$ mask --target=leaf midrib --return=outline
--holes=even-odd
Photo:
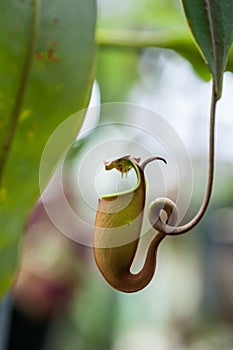
[[[214,28],[215,28],[213,20],[214,16],[214,13],[213,4],[212,0],[204,0],[205,4],[205,8],[207,13],[207,16],[209,24],[209,29],[210,35],[213,51],[213,57],[214,63],[215,73],[218,77],[218,71],[217,52],[217,45],[216,34]]]
[[[35,47],[39,24],[40,4],[40,0],[35,0],[33,4],[34,4],[34,12],[32,22],[32,29],[31,34],[29,38],[28,52],[27,52],[18,89],[15,101],[9,121],[8,125],[5,131],[5,136],[2,143],[0,151],[0,185],[2,180],[4,171],[7,161],[12,145],[19,118],[22,105],[27,87],[34,55]]]

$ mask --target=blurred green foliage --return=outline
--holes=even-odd
[[[110,11],[110,9],[101,12],[98,23],[97,32],[97,40],[100,46],[101,55],[99,57],[99,70],[100,84],[103,85],[102,81],[107,73],[108,61],[110,67],[114,62],[113,53],[111,56],[109,51],[115,52],[115,56],[122,54],[122,56],[129,55],[129,52],[138,57],[144,48],[155,47],[162,49],[172,49],[189,61],[198,75],[205,80],[209,80],[211,76],[207,65],[203,58],[200,50],[194,41],[186,21],[184,11],[179,1],[173,0],[162,1],[140,0],[133,7],[129,0],[125,2],[125,6],[118,6],[116,11]],[[223,43],[225,39],[221,34],[223,21],[220,20],[216,22],[219,23],[219,34],[221,38],[219,45],[219,56],[223,55],[225,61],[227,57],[226,53],[231,46],[232,36],[232,28],[225,23],[226,28],[228,28],[226,50]],[[233,48],[231,48],[228,61],[227,60],[226,70],[233,71]],[[114,65],[116,71],[121,72],[123,57],[118,64]],[[222,2],[222,15],[224,18],[224,9],[229,4]],[[189,7],[196,6],[201,8],[202,4],[199,1],[196,5],[191,2]],[[204,50],[208,57],[211,57],[207,53],[213,50],[208,46]],[[231,23],[231,11],[225,11],[229,14],[227,23]],[[124,72],[127,72],[128,63],[125,59],[125,68]],[[198,22],[196,28],[201,27]],[[199,32],[206,32],[203,28]],[[117,82],[120,79],[118,74]],[[214,63],[211,63],[212,68]],[[106,71],[103,68],[105,65]]]

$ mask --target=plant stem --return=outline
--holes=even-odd
[[[185,233],[195,227],[199,222],[205,213],[207,209],[210,199],[212,191],[214,175],[215,150],[215,124],[216,106],[218,98],[216,92],[215,83],[213,79],[212,86],[212,93],[210,113],[210,118],[209,141],[209,148],[208,171],[208,176],[206,190],[204,198],[201,206],[199,210],[193,219],[189,222],[181,226],[173,227],[163,223],[159,217],[158,221],[152,226],[157,230],[165,234],[175,235],[179,235]],[[162,198],[160,201],[165,203],[169,201],[165,198]],[[153,211],[156,212],[157,205],[155,203]],[[170,204],[168,202],[168,208],[172,209]],[[164,205],[164,210],[166,210],[165,207]]]
[[[39,12],[40,0],[34,0],[34,12],[32,29],[30,35],[28,49],[23,67],[16,98],[5,134],[5,138],[4,138],[0,152],[0,183],[1,183],[4,171],[10,151],[12,146],[15,133],[16,129],[26,90],[30,74],[32,64],[35,50],[36,38],[38,30],[39,20]]]
[[[99,46],[104,48],[131,49],[137,50],[142,49],[148,47],[159,47],[168,48],[180,42],[181,39],[185,43],[190,44],[191,41],[189,36],[182,34],[184,33],[179,32],[171,38],[171,35],[153,31],[129,30],[107,30],[99,29],[96,33],[96,38]]]

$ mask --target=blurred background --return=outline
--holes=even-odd
[[[105,282],[94,264],[92,249],[67,238],[51,223],[40,203],[32,210],[22,247],[22,261],[12,296],[17,308],[35,319],[49,320],[48,349],[117,350],[153,350],[231,350],[233,346],[233,155],[233,123],[232,114],[233,74],[228,72],[224,76],[223,96],[218,105],[217,115],[216,162],[214,189],[210,206],[202,222],[188,234],[178,237],[168,237],[161,246],[158,257],[158,268],[152,282],[143,291],[128,295],[115,291]],[[101,103],[122,102],[139,105],[160,115],[169,123],[185,146],[191,160],[192,172],[192,182],[184,172],[178,191],[184,191],[189,185],[188,194],[182,193],[184,200],[189,202],[191,191],[191,201],[183,220],[186,221],[196,213],[201,203],[205,190],[208,153],[208,131],[211,85],[208,79],[208,74],[198,60],[192,65],[184,56],[194,60],[192,44],[180,2],[175,0],[98,0],[98,13],[97,39],[100,43],[96,71],[97,77],[90,105],[97,106]],[[82,159],[83,153],[77,150],[68,162],[66,174],[67,180],[66,196],[73,207],[79,207],[80,193],[73,191],[73,177],[69,178],[71,168]],[[63,210],[60,206],[56,190],[50,192],[50,199],[57,207],[57,212],[62,214]],[[89,127],[106,118],[97,107]],[[138,267],[142,263],[147,242],[145,238],[138,257]],[[164,48],[151,47],[150,40],[161,43]],[[169,194],[176,190],[176,183],[168,184]],[[135,42],[141,43],[138,48],[133,47]],[[79,140],[77,149],[84,146]],[[165,49],[171,45],[175,50]],[[89,135],[89,141],[96,138]],[[107,121],[111,122],[109,115]],[[87,188],[89,179],[87,175]]]

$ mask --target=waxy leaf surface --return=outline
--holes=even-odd
[[[221,96],[223,75],[226,65],[229,51],[233,41],[233,0],[182,0],[186,16],[192,32],[197,43],[200,48],[215,82],[216,93],[218,100]]]
[[[47,0],[5,0],[0,2],[0,142],[1,172],[2,178],[0,190],[0,295],[8,288],[13,278],[16,264],[18,241],[23,231],[26,218],[32,205],[39,195],[39,165],[43,150],[49,137],[57,126],[70,115],[87,106],[93,81],[93,65],[95,53],[95,42],[94,38],[96,15],[96,7],[95,0]],[[45,185],[66,145],[70,143],[70,139],[75,139],[82,122],[83,117],[79,117],[70,134],[64,133],[62,141],[57,144],[53,159],[48,163],[47,178],[43,179]]]

